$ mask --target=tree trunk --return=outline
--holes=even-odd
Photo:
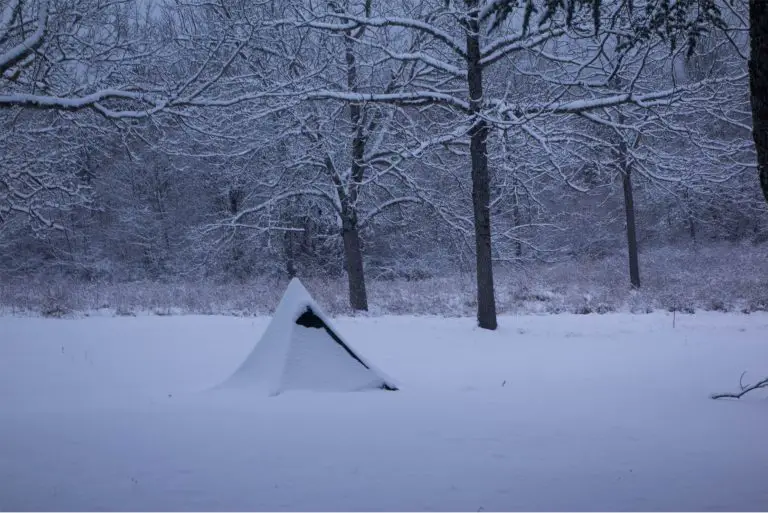
[[[768,203],[768,0],[750,0],[750,38],[751,54],[749,64],[753,133],[757,157],[759,178],[763,193]]]
[[[285,231],[283,243],[284,243],[284,254],[285,258],[286,272],[289,278],[290,279],[294,278],[297,274],[295,259],[295,255],[293,235],[293,231]]]
[[[243,246],[244,244],[244,236],[241,230],[236,227],[231,239],[231,254],[229,262],[225,263],[225,268],[229,274],[240,280],[245,281],[247,272],[244,267],[243,261],[245,254]],[[241,210],[244,197],[244,191],[238,187],[230,187],[227,194],[228,209],[230,214],[233,216],[237,215]]]
[[[696,226],[695,221],[692,215],[689,214],[688,219],[689,234],[693,243],[695,248],[697,242],[696,231]]]
[[[515,188],[513,196],[513,218],[515,227],[519,227],[522,223],[517,186],[515,184]],[[522,257],[523,251],[522,241],[516,237],[515,244],[515,255],[518,259]]]
[[[351,166],[347,191],[342,197],[343,210],[342,231],[345,252],[346,268],[348,276],[350,305],[354,311],[368,311],[368,306],[361,246],[357,218],[357,201],[360,187],[364,177],[365,169],[364,157],[366,141],[362,104],[353,101],[349,106],[350,121],[354,132],[351,149]],[[356,61],[353,49],[354,39],[349,31],[345,38],[345,57],[347,68],[347,86],[349,91],[357,91],[357,74]],[[360,31],[355,38],[362,36]]]
[[[631,177],[631,168],[627,167],[623,173],[623,182],[624,198],[626,217],[626,227],[628,247],[629,261],[630,280],[632,288],[636,289],[640,288],[640,280],[638,250],[636,231],[634,204]]]
[[[353,310],[362,311],[368,311],[367,295],[364,276],[363,260],[357,220],[353,218],[344,218],[343,223],[342,234],[344,245],[346,268],[348,277],[350,305]]]
[[[489,132],[488,124],[479,116],[483,101],[483,91],[479,28],[477,8],[477,0],[468,0],[468,5],[472,10],[469,16],[467,26],[467,47],[468,81],[471,111],[474,115],[473,125],[470,134],[470,148],[472,175],[472,194],[474,217],[476,248],[477,306],[478,327],[493,330],[497,328],[497,323],[493,276],[490,216],[490,178],[488,170],[487,139]]]
[[[632,289],[640,289],[640,283],[639,261],[636,228],[634,202],[632,184],[631,178],[632,174],[632,163],[630,159],[628,145],[624,136],[620,134],[619,149],[619,163],[622,176],[624,198],[628,252],[630,280]],[[625,120],[623,113],[620,113],[618,119],[619,123],[623,124]],[[640,143],[639,139],[635,141],[635,147]]]

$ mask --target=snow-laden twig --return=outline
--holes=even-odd
[[[739,382],[740,392],[734,393],[726,393],[712,394],[710,397],[713,399],[728,398],[732,398],[739,399],[746,394],[754,390],[764,388],[768,388],[768,377],[767,377],[760,381],[751,385],[743,385],[743,378],[746,373],[746,371],[741,374]]]

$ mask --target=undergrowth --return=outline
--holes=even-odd
[[[634,291],[629,288],[625,259],[614,257],[598,260],[579,260],[518,268],[497,268],[495,281],[498,312],[502,314],[551,313],[599,314],[617,311],[643,313],[659,309],[689,313],[699,310],[748,313],[768,310],[768,246],[741,245],[683,249],[658,249],[641,254],[642,288]],[[182,283],[133,282],[127,283],[85,283],[59,279],[30,278],[0,281],[0,309],[7,314],[36,315],[55,317],[77,316],[101,311],[113,315],[153,314],[158,315],[194,314],[263,315],[273,311],[288,281],[286,277],[259,278],[247,283],[223,284],[203,281]],[[475,316],[475,280],[471,272],[417,280],[371,280],[367,282],[371,315],[424,315]],[[332,315],[350,314],[345,279],[300,278],[321,305]]]

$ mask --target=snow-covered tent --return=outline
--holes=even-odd
[[[244,387],[256,389],[270,395],[275,395],[288,390],[343,391],[371,389],[398,390],[394,382],[357,353],[351,346],[340,337],[327,318],[298,279],[294,278],[288,286],[266,330],[251,353],[229,379],[223,383],[222,387]]]

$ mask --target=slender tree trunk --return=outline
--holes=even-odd
[[[343,223],[342,234],[344,245],[346,269],[348,277],[350,305],[353,310],[364,311],[368,311],[368,304],[364,273],[363,260],[357,220],[353,217],[349,218],[345,217]]]
[[[239,280],[245,280],[246,276],[242,261],[244,256],[243,241],[243,232],[239,229],[235,229],[231,241],[231,256],[229,262],[224,265],[230,275]],[[240,212],[242,206],[241,204],[244,197],[244,191],[239,187],[230,187],[227,194],[228,206],[229,212],[233,217]]]
[[[630,280],[632,288],[636,289],[640,288],[640,275],[639,268],[638,247],[636,233],[635,215],[631,175],[631,167],[627,166],[623,173],[623,182],[624,198],[626,217],[626,227],[628,247],[629,261]]]
[[[620,135],[618,159],[622,176],[624,198],[628,252],[630,281],[632,289],[640,289],[640,280],[638,247],[636,231],[635,213],[633,192],[632,185],[632,163],[630,160],[628,145],[623,135]],[[619,123],[623,124],[625,120],[623,113],[620,113],[618,119]],[[636,140],[635,145],[639,144],[639,140]]]
[[[694,216],[689,206],[690,203],[689,198],[689,191],[686,187],[682,193],[684,203],[681,208],[684,208],[687,219],[687,223],[689,234],[693,243],[695,248],[697,241],[697,232],[695,220]]]
[[[365,169],[364,157],[366,141],[362,108],[360,103],[353,102],[349,104],[350,121],[354,132],[351,149],[351,158],[350,181],[346,196],[342,224],[342,233],[344,244],[346,265],[349,285],[349,293],[350,305],[353,310],[368,311],[368,305],[362,253],[357,218],[357,202],[359,190],[364,177]],[[345,39],[346,46],[345,57],[347,68],[347,86],[350,91],[357,91],[357,73],[352,34],[348,33]],[[358,32],[357,39],[361,36],[363,32]]]
[[[468,7],[473,10],[468,19],[467,28],[467,47],[468,83],[471,109],[474,116],[473,124],[470,134],[470,146],[473,193],[472,191],[476,247],[477,305],[477,317],[479,327],[492,330],[497,329],[497,321],[493,277],[490,216],[490,178],[488,169],[487,140],[489,133],[489,126],[479,115],[483,102],[483,90],[479,27],[477,9],[477,0],[467,0]]]
[[[688,220],[689,234],[693,243],[695,248],[697,241],[696,230],[696,226],[695,221],[692,215],[688,215]]]
[[[284,241],[283,239],[286,270],[289,278],[294,278],[297,274],[293,236],[293,231],[286,231],[284,234]]]
[[[519,202],[519,198],[517,190],[517,186],[515,186],[513,197],[513,212],[514,226],[517,227],[521,225],[522,221]],[[519,258],[522,257],[523,252],[523,248],[522,243],[519,238],[516,238],[515,245],[515,256]]]
[[[750,0],[750,38],[751,54],[749,63],[751,98],[753,126],[753,137],[756,149],[759,175],[761,187],[766,200],[768,203],[768,0]]]

